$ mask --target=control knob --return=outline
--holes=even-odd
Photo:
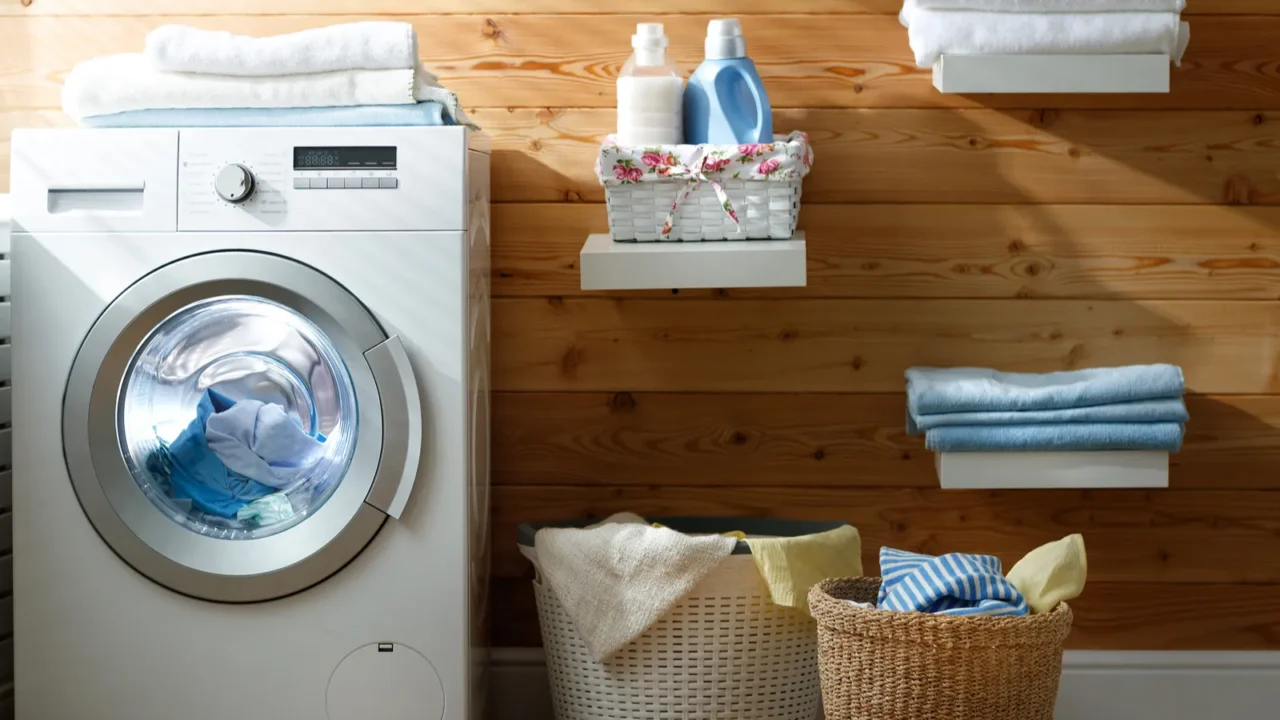
[[[220,198],[232,204],[240,204],[249,199],[255,188],[255,179],[250,169],[241,164],[228,164],[219,171],[215,180],[215,191]]]

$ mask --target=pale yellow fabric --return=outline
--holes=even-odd
[[[1077,533],[1047,544],[1030,552],[1011,569],[1006,578],[1025,596],[1033,613],[1043,613],[1051,611],[1061,602],[1072,600],[1081,594],[1086,584],[1087,568],[1087,559],[1083,537]]]
[[[846,526],[820,533],[792,538],[746,538],[754,561],[769,589],[773,603],[807,611],[807,596],[812,586],[825,579],[833,577],[862,576],[861,544],[859,533],[853,526]]]

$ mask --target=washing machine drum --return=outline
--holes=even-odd
[[[327,275],[289,259],[261,253],[217,252],[189,257],[158,269],[135,283],[107,307],[84,340],[70,374],[64,404],[63,440],[72,481],[85,512],[104,540],[129,564],[151,579],[183,594],[225,602],[259,602],[296,592],[325,579],[356,556],[388,518],[402,513],[417,472],[422,433],[421,408],[412,371],[398,337],[388,337],[361,302]]]

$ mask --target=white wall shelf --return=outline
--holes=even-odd
[[[1168,488],[1169,453],[1163,452],[1139,451],[1111,451],[1107,452],[990,452],[939,453],[935,455],[935,465],[943,489],[1071,489]]]
[[[580,286],[584,290],[671,289],[780,287],[801,287],[807,285],[806,247],[803,232],[788,240],[705,241],[695,242],[614,242],[608,234],[590,235],[580,253]]]
[[[933,68],[933,85],[942,93],[1168,93],[1170,89],[1170,57],[1162,54],[1125,55],[943,55]]]

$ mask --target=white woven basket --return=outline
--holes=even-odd
[[[535,581],[534,586],[555,711],[558,720],[815,720],[821,705],[816,648],[816,623],[804,612],[775,605],[750,555],[731,555],[643,635],[603,663],[594,661],[554,593],[543,582]],[[536,564],[536,550],[525,547],[521,550]]]
[[[700,184],[678,206],[671,234],[666,238],[659,238],[673,203],[686,185],[686,181],[650,182],[605,187],[610,232],[614,241],[675,241],[789,239],[794,236],[800,207],[801,179],[788,181],[734,180],[724,181],[723,186],[739,218],[741,229],[735,226],[724,210],[712,187],[707,183]]]

